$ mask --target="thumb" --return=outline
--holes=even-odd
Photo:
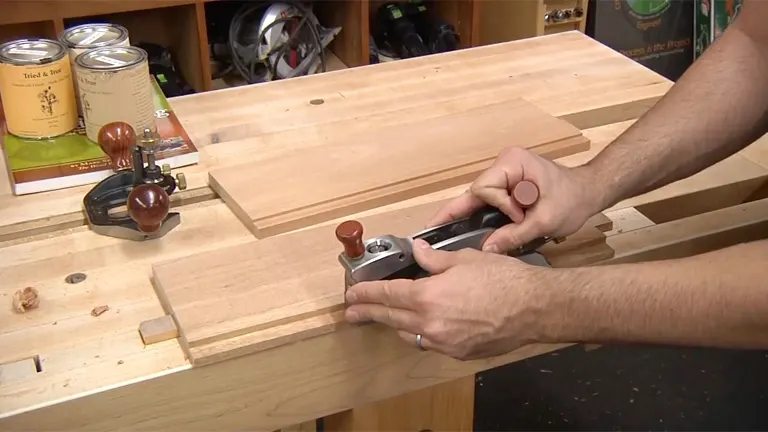
[[[426,241],[419,239],[413,241],[413,251],[414,257],[418,264],[425,270],[431,274],[437,274],[445,272],[450,268],[455,265],[455,254],[449,251],[435,250]]]
[[[483,246],[484,251],[495,253],[506,253],[531,241],[539,237],[539,230],[535,229],[535,224],[530,219],[526,219],[520,224],[508,224],[494,231],[486,240]]]

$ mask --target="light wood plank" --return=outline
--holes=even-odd
[[[363,406],[327,417],[323,419],[324,430],[330,432],[389,431],[447,431],[456,432],[473,430],[474,420],[475,377],[471,375],[398,397]]]
[[[196,166],[184,168],[190,189],[206,186],[208,169],[238,162],[238,155],[261,155],[265,158],[301,151],[309,143],[331,140],[341,132],[354,130],[356,124],[389,123],[402,121],[405,111],[427,118],[452,106],[456,100],[470,94],[495,102],[500,95],[522,97],[552,115],[566,120],[583,129],[635,118],[643,113],[669,89],[671,82],[581,34],[574,32],[414,59],[340,71],[303,78],[173,98],[169,102],[201,152],[201,162]],[[37,220],[43,226],[48,219],[68,214],[79,214],[70,222],[82,224],[81,201],[89,186],[18,197],[10,195],[7,177],[0,175],[0,227]],[[319,107],[308,103],[313,99],[324,99],[324,104]]]
[[[617,252],[613,258],[602,263],[607,264],[657,260],[680,258],[723,248],[741,243],[768,238],[768,199],[763,199],[692,216],[686,218],[652,226],[609,237],[607,243]]]
[[[355,213],[472,181],[487,168],[505,147],[519,146],[551,158],[560,158],[589,149],[589,143],[578,128],[553,117],[522,99],[516,98],[504,102],[476,107],[421,121],[405,120],[396,127],[375,127],[363,133],[349,135],[343,139],[273,160],[236,165],[210,172],[210,183],[213,188],[259,239],[347,214]]]
[[[428,387],[514,361],[562,348],[569,345],[531,345],[504,356],[478,361],[460,362],[429,352],[422,352],[403,342],[396,333],[382,326],[344,326],[333,332],[293,344],[287,344],[268,350],[199,368],[187,368],[150,379],[128,383],[110,391],[108,398],[98,394],[87,395],[0,420],[0,428],[21,431],[47,429],[68,430],[76,428],[105,429],[143,429],[183,428],[187,430],[241,430],[244,423],[257,430],[273,430],[288,424],[295,424]],[[768,230],[759,226],[765,219],[765,201],[744,204],[751,209],[747,218],[743,217],[745,207],[734,211],[718,211],[707,223],[688,228],[670,223],[652,227],[667,231],[656,244],[665,245],[669,239],[695,237],[706,231],[722,239],[746,239],[750,236],[729,237],[727,227],[758,227],[760,235]],[[634,255],[634,260],[642,260],[649,244],[636,231],[608,238],[624,258]],[[28,383],[14,388],[19,392],[36,388]],[[232,401],[248,401],[234,409]],[[699,248],[688,248],[686,253],[699,253]],[[689,220],[700,220],[706,215],[696,215]],[[112,420],[120,417],[119,428]],[[714,243],[704,242],[705,250]],[[71,416],[72,411],[80,413],[78,417]]]
[[[335,237],[333,224],[211,251],[153,265],[153,274],[159,298],[178,324],[182,342],[193,365],[203,365],[306,339],[338,329],[344,322],[338,317],[344,306],[344,272],[337,260],[341,247]],[[563,243],[546,245],[542,250],[553,266],[567,266],[610,258],[613,252],[605,246],[605,236],[596,228],[588,226]],[[423,222],[436,211],[443,202],[434,202],[361,218],[366,238],[388,234],[407,236],[419,231]]]

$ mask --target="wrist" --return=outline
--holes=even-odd
[[[523,319],[525,335],[520,335],[532,343],[544,343],[551,344],[575,342],[571,339],[576,332],[571,327],[579,324],[570,322],[573,309],[571,295],[567,295],[565,290],[569,269],[562,269],[531,266],[524,278],[530,282],[522,285],[532,288],[525,293],[525,298],[522,303],[529,312],[524,315],[529,319]],[[516,283],[512,289],[518,293],[514,296],[516,305],[510,305],[514,310],[521,303],[519,297],[520,284]],[[519,280],[520,274],[516,273],[515,279]]]
[[[593,342],[600,339],[598,333],[600,315],[594,314],[600,308],[595,306],[595,300],[589,293],[590,287],[588,282],[592,268],[541,268],[542,272],[536,285],[541,313],[536,330],[535,338],[537,342],[552,344]]]
[[[579,188],[580,192],[579,194],[580,200],[588,211],[588,218],[611,207],[617,202],[616,189],[610,187],[613,182],[607,181],[608,177],[600,171],[599,167],[590,164],[587,164],[571,168]]]

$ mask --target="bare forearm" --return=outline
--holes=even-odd
[[[768,101],[768,37],[756,29],[755,19],[764,20],[758,25],[763,27],[767,13],[760,17],[754,15],[768,9],[758,1],[744,6],[739,17],[752,13],[742,23],[736,22],[686,73],[652,109],[587,165],[594,174],[596,184],[606,185],[599,200],[602,210],[624,199],[638,195],[691,175],[729,156],[747,146],[765,133],[767,124]]]
[[[633,264],[626,264],[555,270],[562,285],[551,288],[562,292],[553,296],[552,312],[561,316],[550,320],[544,338],[551,342],[590,342],[595,343],[618,342],[756,349],[768,349],[768,284],[765,280],[765,261],[768,256],[768,240],[740,245],[684,259]]]

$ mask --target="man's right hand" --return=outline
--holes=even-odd
[[[580,229],[589,218],[601,210],[597,187],[593,183],[586,167],[570,168],[562,166],[520,147],[510,147],[502,152],[491,167],[482,173],[466,192],[448,203],[428,222],[427,227],[432,227],[453,221],[470,215],[487,204],[494,206],[509,216],[513,223],[497,230],[486,240],[483,250],[496,253],[505,253],[539,237],[547,236],[562,237],[570,235]],[[512,192],[517,184],[525,180],[534,183],[539,191],[539,198],[532,208],[524,210],[512,196]]]

